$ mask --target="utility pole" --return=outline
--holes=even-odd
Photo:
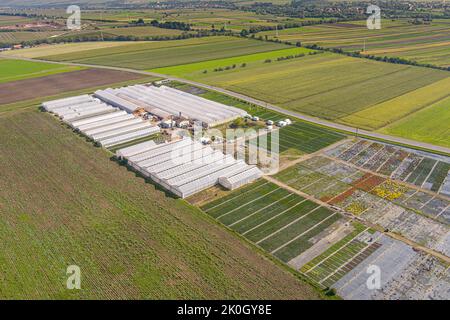
[[[276,25],[276,38],[278,38],[278,25]]]

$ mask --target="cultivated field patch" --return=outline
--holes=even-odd
[[[143,76],[138,74],[120,71],[103,69],[99,70],[95,69],[88,69],[52,75],[43,77],[16,81],[0,84],[0,104],[6,104],[48,96],[54,95],[68,91],[72,91],[109,84],[136,79],[143,78]]]
[[[380,30],[368,30],[365,21],[353,21],[350,26],[339,24],[325,24],[274,31],[261,32],[257,35],[293,42],[299,41],[303,44],[311,45],[315,44],[321,47],[330,48],[339,48],[348,52],[360,52],[368,55],[396,57],[400,57],[426,64],[431,64],[444,67],[450,66],[450,53],[448,44],[450,40],[450,26],[446,20],[433,19],[429,24],[416,25],[405,19],[389,20],[384,19]]]
[[[123,67],[146,70],[156,68],[226,58],[237,56],[288,48],[290,47],[283,44],[273,43],[267,43],[255,40],[245,39],[241,39],[230,37],[217,36],[213,37],[196,38],[180,40],[151,42],[132,44],[131,45],[82,51],[65,54],[51,55],[41,58],[57,61],[71,61],[90,64],[94,64]]]
[[[450,123],[450,96],[417,112],[379,130],[380,132],[392,135],[406,137],[412,139],[446,147],[450,147],[450,143],[448,138],[449,134],[449,130],[448,123]]]
[[[123,46],[127,46],[131,44],[137,45],[141,42],[127,41],[118,41],[114,42],[108,41],[97,41],[95,42],[72,43],[52,44],[45,44],[25,49],[5,51],[0,53],[0,56],[14,56],[28,58],[38,58],[50,55],[55,55],[66,54],[97,49],[108,48]]]
[[[1,72],[0,77],[0,83],[4,83],[14,81],[39,77],[47,76],[49,75],[73,71],[79,70],[83,69],[81,67],[69,66],[47,63],[27,61],[7,59],[0,59],[0,68]]]
[[[149,71],[181,77],[189,79],[194,79],[198,76],[210,72],[222,72],[228,68],[245,68],[248,64],[259,63],[263,63],[268,60],[275,60],[288,57],[294,60],[296,56],[308,54],[311,50],[303,48],[287,48],[289,49],[284,49],[248,55],[237,56],[230,58],[211,60],[201,62],[162,68],[156,68]]]
[[[363,128],[370,129],[376,129],[396,122],[407,116],[441,101],[449,97],[450,76],[441,80],[386,101],[375,105],[340,119],[340,121]]]
[[[191,79],[221,87],[281,106],[286,109],[334,121],[361,127],[379,128],[432,104],[448,95],[448,72],[404,65],[397,65],[327,53],[321,53],[283,61],[273,61],[269,63],[250,64],[244,68],[238,68],[216,72],[198,73]],[[433,89],[434,94],[430,95],[427,90],[420,89],[427,86]],[[367,95],[367,88],[374,88],[376,92]],[[410,94],[416,98],[411,99]]]

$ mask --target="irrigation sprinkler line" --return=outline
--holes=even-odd
[[[334,157],[338,158],[339,157],[348,151],[359,142],[357,141],[356,141],[348,147],[342,151],[337,155]]]
[[[300,191],[301,190],[302,191],[318,182],[326,178],[325,174],[324,176],[318,179],[317,179],[310,183],[305,186],[301,187]]]
[[[400,202],[403,204],[406,204],[407,201],[412,198],[415,194],[419,192],[419,191],[417,188],[414,193],[413,193],[409,196]]]
[[[434,196],[429,199],[429,200],[422,204],[422,205],[419,209],[421,210],[423,208],[430,202],[434,199],[436,198]]]
[[[435,217],[437,218],[443,214],[443,212],[445,212],[449,207],[450,209],[450,204],[448,205],[444,208],[441,210],[441,212]]]
[[[379,154],[381,152],[386,148],[386,145],[382,145],[384,146],[380,149],[368,159],[360,166],[363,167]]]
[[[406,182],[406,178],[405,180],[394,180],[398,183],[409,188],[414,190],[423,192],[445,200],[450,201],[450,197],[440,194],[437,193],[427,189],[423,189],[418,186],[411,183]],[[372,175],[381,177],[386,179],[389,180],[390,178],[389,176],[361,167],[351,163],[349,163],[344,160],[332,157],[325,154],[322,154],[321,156],[347,165],[351,167],[353,167],[361,171],[372,174]]]
[[[368,143],[368,145],[364,148],[362,149],[356,154],[346,161],[351,162],[351,160],[352,160],[360,154],[368,149],[373,143],[373,142],[365,140],[362,141],[367,141]]]
[[[395,152],[391,154],[389,154],[391,153],[387,154],[387,159],[381,164],[380,165],[376,170],[373,170],[373,171],[378,173],[378,172],[391,158],[392,157],[394,156]]]

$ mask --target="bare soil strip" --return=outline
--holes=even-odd
[[[9,82],[0,84],[0,104],[6,104],[48,96],[54,95],[65,92],[77,90],[120,82],[143,78],[144,76],[135,73],[104,69],[89,69],[58,74],[42,77]]]

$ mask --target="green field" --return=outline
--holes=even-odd
[[[181,77],[188,79],[194,79],[199,76],[200,76],[205,72],[218,72],[213,69],[231,67],[234,65],[237,68],[246,68],[242,64],[249,65],[255,63],[259,64],[268,59],[273,60],[282,57],[308,54],[311,50],[303,48],[288,48],[290,49],[285,49],[253,54],[221,59],[204,61],[203,62],[173,66],[161,68],[152,69],[149,71]]]
[[[417,111],[430,106],[446,98],[450,95],[450,76],[441,80],[411,91],[407,93],[385,101],[347,116],[340,119],[341,122],[351,124],[356,124],[360,127],[373,130],[379,128],[381,123],[384,126],[395,122]]]
[[[259,180],[253,184],[240,189],[200,207],[214,218],[258,245],[284,262],[288,262],[312,246],[310,239],[322,232],[341,218],[339,214],[327,208],[318,205],[296,194],[290,192],[272,183],[263,180]]]
[[[84,69],[80,67],[68,66],[48,63],[35,62],[16,60],[6,59],[0,59],[0,83],[10,82],[13,81],[46,76],[54,74]]]
[[[245,28],[260,26],[274,26],[279,23],[292,22],[296,22],[306,20],[322,20],[319,18],[297,18],[280,16],[264,13],[257,13],[245,10],[235,10],[211,7],[207,8],[189,8],[186,7],[182,8],[146,9],[131,9],[125,10],[108,8],[109,10],[83,9],[83,19],[97,25],[112,24],[110,25],[125,24],[141,18],[146,22],[154,20],[170,22],[175,21],[189,23],[194,30],[211,30],[213,25],[216,29],[220,29],[224,26],[226,30],[231,30],[239,32]],[[36,8],[31,11],[38,15],[66,17],[65,11],[61,9],[42,9]],[[273,2],[288,2],[288,0],[278,0]],[[26,11],[30,13],[31,9]]]
[[[450,147],[450,143],[449,139],[450,131],[449,125],[450,121],[450,97],[449,97],[419,111],[380,130],[380,132],[401,137],[408,137],[415,140],[430,143],[447,147]]]
[[[217,86],[248,95],[261,100],[276,104],[287,109],[334,121],[347,123],[364,128],[369,120],[373,128],[379,128],[398,118],[395,113],[387,112],[387,116],[378,120],[375,114],[363,115],[364,110],[411,92],[449,77],[448,72],[410,66],[389,64],[363,59],[352,58],[329,53],[322,53],[284,61],[273,61],[269,63],[254,63],[245,68],[239,68],[217,72],[202,73],[194,78],[195,80]],[[434,94],[442,97],[448,94],[448,88],[445,84],[441,85],[436,84]],[[424,107],[423,102],[418,100],[408,100],[408,108],[414,110]],[[347,120],[354,114],[357,114],[351,121]],[[429,101],[436,98],[432,96]]]
[[[361,51],[365,54],[381,56],[400,57],[423,63],[446,67],[450,66],[450,20],[436,19],[429,24],[417,25],[412,24],[406,20],[393,20],[383,19],[381,30],[368,30],[365,21],[359,21],[343,23],[315,25],[298,28],[286,29],[278,31],[278,39],[294,42],[299,41],[305,45],[317,44],[319,46],[327,48],[339,48],[350,52]],[[260,32],[259,36],[271,38],[276,38],[276,31]]]
[[[279,49],[288,48],[286,45],[274,43],[269,44],[261,41],[228,37],[219,36],[215,37],[195,38],[191,39],[167,41],[161,42],[151,42],[103,49],[89,50],[64,54],[46,56],[41,58],[57,61],[72,61],[84,63],[133,68],[136,69],[149,69],[161,67],[185,64],[215,59],[219,59]]]
[[[86,142],[82,137],[74,134],[49,115],[35,111],[27,111],[0,115],[0,133],[9,139],[1,139],[0,168],[0,243],[1,297],[7,299],[19,298],[26,299],[177,299],[228,299],[232,298],[263,299],[296,299],[319,298],[318,293],[292,275],[263,257],[218,226],[202,212],[183,201],[172,198],[110,159],[111,154]],[[74,264],[81,268],[81,290],[66,290],[66,267]]]

